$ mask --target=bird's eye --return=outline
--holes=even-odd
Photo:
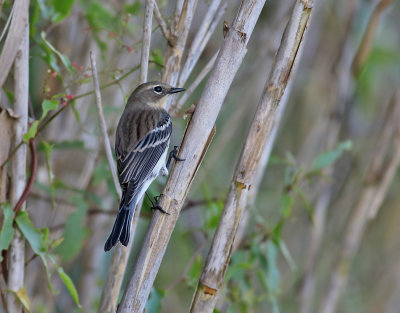
[[[155,85],[154,90],[156,93],[161,93],[162,91],[162,87],[160,86],[156,86]]]

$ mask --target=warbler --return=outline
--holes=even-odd
[[[122,195],[118,214],[110,235],[105,243],[104,250],[108,251],[119,241],[126,247],[129,242],[131,223],[137,204],[155,178],[160,175],[168,175],[168,169],[172,157],[179,160],[176,155],[177,147],[171,152],[167,162],[166,158],[172,131],[172,124],[170,116],[162,106],[161,99],[166,96],[184,91],[186,89],[173,87],[160,82],[148,82],[138,86],[129,97],[125,108],[117,126],[115,142],[115,150],[119,180],[122,190]],[[156,203],[155,208],[164,211]]]

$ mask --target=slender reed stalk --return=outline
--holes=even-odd
[[[15,86],[15,93],[14,111],[19,117],[13,124],[13,136],[12,141],[14,145],[22,140],[23,135],[27,132],[28,124],[29,61],[29,27],[27,19],[24,24],[25,26],[22,32],[22,40],[18,48],[15,60],[14,76]],[[7,295],[6,300],[8,312],[22,312],[22,307],[20,302],[15,295],[24,285],[25,259],[25,241],[20,231],[16,228],[7,254],[8,258],[8,279],[7,284],[10,291]],[[14,208],[24,192],[26,181],[26,145],[23,145],[12,158],[10,203]],[[26,4],[24,15],[28,17],[28,7]],[[22,203],[21,210],[25,210],[25,203]],[[28,1],[19,1],[23,3]]]

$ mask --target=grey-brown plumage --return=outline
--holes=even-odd
[[[166,156],[172,131],[172,123],[169,115],[161,106],[161,99],[167,95],[183,91],[183,88],[175,88],[159,82],[149,82],[140,85],[135,89],[129,98],[123,113],[118,124],[116,133],[115,150],[117,158],[117,166],[120,184],[122,188],[122,196],[118,214],[111,233],[104,246],[105,251],[109,250],[119,241],[126,246],[129,241],[131,222],[137,204],[151,183],[159,174],[167,175],[168,171],[166,167]]]

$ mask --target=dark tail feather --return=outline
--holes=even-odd
[[[118,213],[117,217],[110,235],[105,243],[104,250],[108,251],[120,240],[123,245],[127,246],[129,239],[131,220],[133,215],[133,211],[126,208],[121,208]]]
[[[131,223],[133,216],[134,210],[129,210],[128,212],[128,216],[126,222],[123,227],[122,230],[121,234],[119,238],[122,245],[127,246],[129,242],[130,237]]]

